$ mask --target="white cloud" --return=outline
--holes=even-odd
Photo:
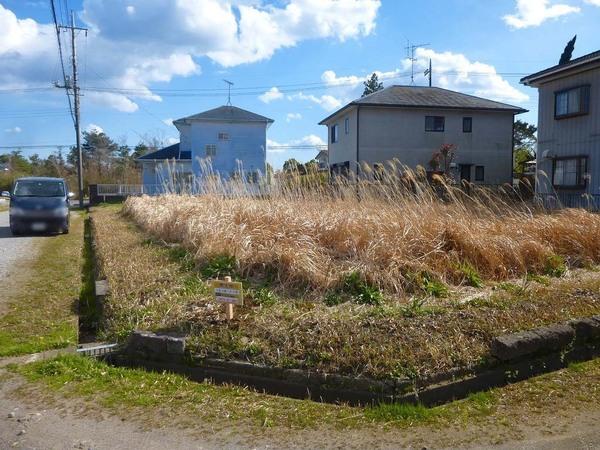
[[[166,140],[166,144],[168,145],[172,145],[178,143],[179,143],[179,138],[173,137],[168,137]]]
[[[476,61],[472,62],[464,54],[448,52],[437,52],[432,49],[418,48],[415,54],[416,60],[415,65],[416,73],[422,73],[429,65],[429,60],[432,60],[434,86],[440,87],[499,101],[520,103],[529,100],[529,96],[512,86],[508,81],[498,74],[494,66]],[[404,69],[410,69],[410,60],[403,60]]]
[[[376,71],[371,72],[367,75],[363,76],[338,76],[334,71],[330,70],[324,71],[320,79],[330,87],[343,86],[353,87],[362,86],[363,82],[372,76],[372,72],[376,74],[380,82],[395,79],[402,75],[403,70],[395,69],[395,70],[386,72]]]
[[[540,25],[547,20],[554,19],[570,14],[579,12],[581,8],[561,3],[552,3],[548,0],[517,0],[516,5],[516,10],[515,14],[504,15],[503,19],[511,28],[520,29],[530,27],[535,27]],[[594,0],[594,2],[600,3],[598,0]]]
[[[103,128],[95,124],[91,123],[87,125],[87,126],[85,129],[86,132],[91,133],[99,134],[104,132]]]
[[[22,130],[19,126],[15,126],[15,127],[4,129],[5,133],[17,134],[22,132]]]
[[[323,140],[323,139],[316,135],[312,134],[310,134],[300,139],[291,141],[290,145],[326,145],[326,144]]]
[[[341,107],[342,103],[339,99],[331,95],[327,94],[319,96],[311,95],[313,94],[307,95],[301,92],[288,96],[288,100],[303,100],[310,101],[319,105],[325,110],[329,112],[337,109]]]
[[[310,134],[299,139],[292,140],[286,143],[280,143],[270,139],[267,139],[267,153],[284,153],[290,151],[289,146],[299,146],[303,145],[310,146],[325,146],[326,144],[324,140],[318,136],[313,134]]]
[[[528,96],[513,86],[497,72],[494,66],[476,61],[470,61],[464,54],[449,52],[437,52],[432,49],[418,48],[415,53],[415,74],[417,83],[424,83],[423,73],[429,66],[429,60],[432,60],[434,86],[440,87],[499,101],[520,103],[530,100]],[[290,99],[298,99],[309,100],[322,105],[331,107],[331,111],[344,104],[361,96],[363,88],[362,82],[369,78],[373,72],[377,74],[379,79],[387,85],[394,84],[407,84],[410,78],[411,60],[404,59],[400,68],[388,71],[374,70],[363,76],[352,75],[338,76],[333,70],[324,71],[320,79],[329,87],[329,93],[333,92],[337,93],[330,105],[323,105],[322,98],[328,96],[317,97],[300,93],[289,96]]]
[[[263,94],[259,96],[259,98],[262,102],[266,103],[270,103],[272,101],[281,99],[285,96],[281,93],[277,87],[273,87],[267,91]]]
[[[171,118],[167,118],[162,120],[163,123],[168,126],[172,126],[173,124],[173,120],[175,119]]]
[[[299,113],[287,113],[286,118],[286,122],[290,123],[290,122],[294,120],[298,120],[302,119],[302,115]]]
[[[585,2],[591,5],[598,6],[600,6],[600,0],[584,0]]]
[[[122,90],[109,92],[88,92],[84,100],[128,112],[137,111],[136,99],[160,101],[161,97],[150,90],[154,82],[169,82],[175,77],[185,77],[200,73],[196,60],[202,57],[207,57],[222,66],[227,67],[268,59],[279,49],[290,47],[309,39],[335,39],[342,41],[368,35],[374,30],[377,13],[381,5],[379,0],[288,0],[271,4],[257,0],[84,0],[80,19],[89,27],[86,62],[88,68],[86,80],[89,86],[108,86]],[[54,26],[49,23],[43,24],[31,19],[18,19],[13,12],[0,3],[0,68],[0,88],[36,86],[48,83],[53,77],[57,52]]]

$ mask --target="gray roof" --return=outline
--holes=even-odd
[[[270,123],[275,122],[271,119],[260,115],[234,106],[229,106],[222,106],[200,113],[175,120],[174,123],[192,120],[222,121],[245,122],[259,122]]]
[[[353,101],[321,121],[321,125],[344,110],[353,106],[376,106],[389,107],[445,109],[504,111],[518,114],[528,111],[523,108],[479,97],[437,87],[407,86],[393,85]]]
[[[540,80],[544,78],[561,72],[566,70],[596,62],[596,61],[600,61],[600,50],[577,58],[570,61],[564,64],[559,64],[527,76],[520,80],[521,83],[527,85],[534,84],[536,80]]]
[[[185,160],[191,160],[191,151],[180,151],[180,145],[181,144],[177,143],[170,146],[148,153],[138,158],[138,160],[164,160],[168,159]]]

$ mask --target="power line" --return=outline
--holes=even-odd
[[[54,0],[50,0],[51,7],[55,29],[57,34],[57,38],[59,53],[60,62],[65,86],[69,85],[63,58],[62,44],[61,41],[61,29],[57,19],[55,5]],[[73,109],[71,104],[71,100],[69,94],[68,89],[65,89],[67,96],[69,107],[70,112],[74,122],[75,118],[73,114]]]

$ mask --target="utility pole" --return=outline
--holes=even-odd
[[[430,57],[429,62],[429,67],[424,73],[425,76],[428,76],[429,82],[429,87],[432,87],[432,61]]]
[[[75,14],[71,11],[71,26],[59,26],[60,29],[70,30],[71,35],[72,57],[72,80],[66,80],[64,87],[55,82],[56,87],[67,89],[67,93],[71,88],[74,98],[74,120],[76,136],[76,143],[78,159],[77,165],[78,181],[79,207],[83,209],[83,170],[80,125],[80,89],[78,85],[77,58],[75,32],[77,30],[87,32],[87,28],[75,27]]]
[[[407,40],[407,44],[406,49],[407,53],[407,57],[411,62],[411,86],[415,85],[414,80],[414,62],[418,60],[415,57],[415,50],[418,48],[430,45],[431,44],[423,44],[411,45],[410,41]]]

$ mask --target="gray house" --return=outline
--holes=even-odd
[[[525,85],[539,88],[537,172],[536,193],[547,202],[559,200],[566,206],[587,206],[591,202],[600,208],[600,50],[561,65],[557,65],[525,77],[520,81]]]
[[[328,149],[330,169],[334,172],[356,171],[358,161],[374,165],[397,158],[404,165],[413,168],[419,165],[428,169],[433,154],[444,144],[456,144],[456,176],[464,180],[480,184],[495,184],[512,183],[513,124],[515,115],[526,112],[523,108],[436,87],[402,86],[394,85],[349,103],[320,122],[328,127]]]

